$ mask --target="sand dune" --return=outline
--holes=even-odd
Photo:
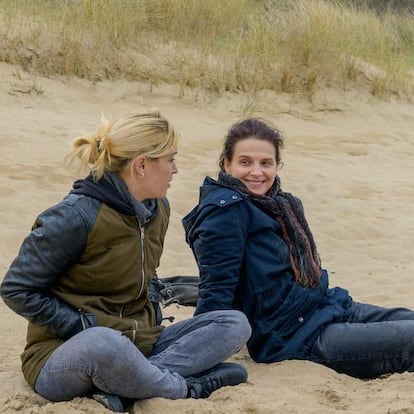
[[[312,104],[302,99],[264,93],[254,102],[255,114],[272,120],[285,132],[284,166],[280,173],[284,190],[294,193],[302,199],[317,242],[324,266],[331,272],[331,284],[348,288],[355,299],[389,306],[398,305],[414,307],[414,162],[414,105],[395,102],[380,102],[354,93],[344,94],[328,92],[318,95]],[[171,120],[181,135],[178,159],[179,174],[175,177],[169,196],[173,212],[166,243],[166,249],[159,271],[160,276],[196,273],[196,267],[190,251],[185,242],[180,220],[196,203],[199,185],[206,174],[215,177],[222,138],[230,124],[239,119],[248,102],[248,97],[229,95],[213,100],[194,93],[178,99],[174,86],[161,86],[150,91],[147,85],[122,81],[93,84],[79,79],[49,79],[17,74],[15,68],[1,63],[0,68],[0,245],[1,249],[0,274],[4,274],[38,213],[64,196],[76,175],[64,169],[64,159],[74,136],[94,130],[102,112],[114,116],[144,107],[156,107]],[[253,363],[244,349],[231,359],[244,363],[249,371],[249,382],[240,386],[220,389],[207,400],[188,400],[172,401],[159,398],[135,402],[133,413],[257,413],[264,414],[283,413],[414,414],[414,374],[405,373],[371,381],[360,381],[309,362],[293,361],[265,365]],[[53,404],[36,395],[25,383],[20,371],[19,355],[24,345],[26,322],[0,302],[0,413],[101,413],[105,410],[94,401],[84,398]],[[171,306],[163,312],[179,319],[191,316],[193,308]]]

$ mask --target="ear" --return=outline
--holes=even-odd
[[[224,169],[226,173],[226,174],[231,175],[231,162],[226,158],[224,158]]]
[[[143,177],[145,173],[146,163],[147,159],[146,159],[145,155],[140,155],[136,157],[133,162],[133,170],[138,176]]]

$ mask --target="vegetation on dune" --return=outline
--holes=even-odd
[[[15,64],[32,73],[49,76],[54,74],[76,76],[96,81],[111,79],[145,80],[153,85],[163,82],[178,84],[182,94],[189,88],[200,89],[219,95],[225,91],[255,93],[262,90],[307,93],[311,98],[315,91],[328,87],[346,90],[356,86],[382,98],[394,95],[409,99],[413,92],[414,38],[414,1],[348,0],[208,0],[0,0],[0,61]]]

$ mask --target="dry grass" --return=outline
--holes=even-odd
[[[163,82],[178,84],[178,93],[185,94],[188,89],[198,89],[219,95],[225,91],[245,91],[253,97],[244,110],[248,112],[254,100],[254,94],[262,90],[306,93],[311,99],[316,90],[329,87],[345,90],[356,86],[382,98],[394,95],[409,99],[413,93],[414,41],[414,15],[408,12],[400,14],[389,12],[378,14],[368,8],[349,6],[349,2],[316,0],[144,0],[22,0],[17,2],[0,0],[0,60],[18,65],[32,74],[77,76],[95,81],[122,78],[147,81],[152,85]]]

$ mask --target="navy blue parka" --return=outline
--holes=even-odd
[[[241,192],[219,183],[207,176],[200,190],[199,203],[183,220],[187,240],[193,252],[198,265],[201,281],[198,301],[195,314],[214,310],[237,309],[245,313],[252,325],[252,335],[247,344],[250,355],[256,362],[273,362],[288,359],[306,359],[317,337],[326,325],[347,320],[349,307],[352,301],[347,291],[341,288],[329,288],[327,271],[323,269],[318,288],[303,287],[295,282],[290,263],[288,247],[284,241],[279,223],[252,203]]]

